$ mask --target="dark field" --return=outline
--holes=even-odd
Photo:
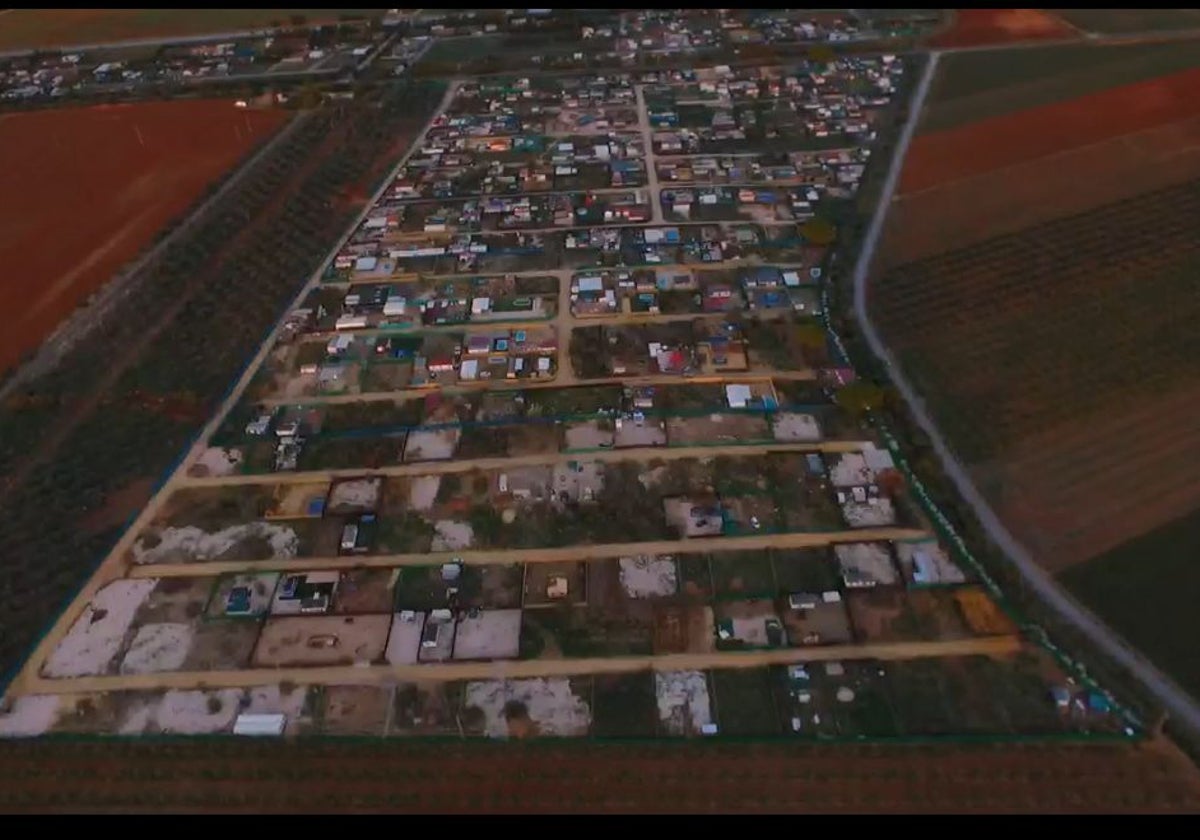
[[[55,741],[13,742],[0,745],[0,808],[6,812],[146,813],[150,812],[319,813],[448,812],[468,806],[475,813],[588,812],[634,813],[893,812],[1189,812],[1200,808],[1198,772],[1168,744],[955,746],[803,745],[787,742],[742,744],[477,744],[322,741],[255,742],[212,739],[204,742]]]
[[[1195,654],[1195,640],[1200,632],[1200,617],[1195,608],[1195,594],[1200,591],[1200,513],[1198,508],[1188,515],[1134,539],[1086,563],[1067,570],[1059,578],[1079,598],[1177,680],[1183,688],[1200,697],[1200,661]]]

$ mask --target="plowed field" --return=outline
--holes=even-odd
[[[942,48],[966,47],[1037,40],[1075,38],[1079,32],[1055,16],[1037,9],[955,9],[955,18],[949,29],[930,40],[930,45]]]
[[[287,24],[292,15],[302,15],[310,22],[331,22],[346,14],[378,14],[383,10],[341,9],[14,9],[0,13],[0,50],[96,43],[120,40],[218,33],[268,26],[274,23]]]
[[[1200,115],[1200,98],[1194,94],[1200,87],[1200,68],[1120,87],[1063,102],[978,121],[957,128],[921,135],[914,141],[906,160],[900,184],[901,194],[913,193],[960,179],[992,171]]]
[[[1196,466],[1200,453],[1200,426],[1194,419],[1200,393],[1200,260],[1200,180],[893,268],[873,285],[871,303],[884,334],[923,391],[959,455],[977,468],[982,489],[1043,564],[1056,570],[1087,559],[1200,505]]]
[[[149,244],[166,223],[183,216],[202,195],[204,189],[275,132],[288,118],[287,112],[237,109],[230,100],[157,102],[49,110],[0,116],[0,157],[7,163],[0,171],[0,266],[0,307],[6,320],[0,334],[0,372],[38,345],[71,312]]]
[[[42,811],[101,812],[375,813],[398,812],[544,813],[995,812],[1190,812],[1200,807],[1197,771],[1171,745],[821,746],[782,742],[715,745],[706,743],[642,744],[551,743],[507,744],[216,741],[207,743],[58,742],[0,744],[0,809],[7,813]]]
[[[1010,233],[1195,178],[1200,178],[1200,116],[1133,133],[1006,167],[969,176],[900,197],[889,213],[881,263],[886,266],[918,260],[943,252],[951,242],[958,249],[998,235]]]

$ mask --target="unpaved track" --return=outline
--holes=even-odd
[[[991,637],[929,642],[904,642],[800,648],[745,652],[727,652],[576,659],[445,663],[317,667],[294,667],[203,672],[183,672],[74,678],[59,680],[38,677],[29,681],[29,689],[38,694],[71,694],[129,690],[181,690],[243,688],[287,682],[304,685],[371,684],[375,683],[513,679],[654,671],[704,670],[719,668],[752,668],[801,662],[816,662],[855,659],[900,660],[981,655],[998,656],[1016,653],[1022,644],[1016,636]]]
[[[362,468],[220,476],[182,477],[172,485],[177,488],[240,485],[266,485],[321,482],[343,477],[427,475],[451,474],[479,470],[499,470],[527,466],[552,466],[580,460],[605,462],[700,459],[722,456],[751,456],[769,455],[776,452],[860,452],[872,443],[862,441],[826,441],[806,443],[775,443],[708,446],[652,447],[622,449],[607,449],[583,453],[566,452],[520,456],[408,463],[369,469]]]
[[[129,578],[199,577],[231,573],[271,571],[305,571],[437,565],[457,559],[468,565],[478,565],[600,560],[645,554],[668,555],[750,550],[821,547],[833,544],[917,539],[929,536],[927,530],[906,528],[869,528],[849,531],[772,534],[623,543],[572,545],[553,548],[521,549],[466,550],[386,555],[287,558],[257,561],[217,561],[177,564],[152,564],[134,565],[126,571]]]
[[[647,185],[648,195],[651,201],[651,219],[650,224],[661,224],[663,220],[660,192],[656,169],[655,157],[652,146],[653,131],[649,121],[648,112],[644,96],[644,85],[636,84],[635,89],[639,128],[643,143],[643,154],[647,176]]]
[[[894,196],[904,160],[941,54],[936,51],[930,54],[928,63],[913,95],[909,110],[911,116],[897,143],[884,186],[856,265],[853,277],[855,317],[873,354],[886,364],[890,380],[905,401],[914,420],[928,437],[943,469],[962,497],[972,508],[991,541],[1001,549],[1026,582],[1048,606],[1073,625],[1111,658],[1134,675],[1172,715],[1194,733],[1200,733],[1200,705],[1147,659],[1061,587],[1056,581],[1011,534],[976,487],[967,469],[950,449],[920,396],[908,380],[902,368],[876,330],[868,309],[868,278],[887,212]]]
[[[29,676],[36,671],[69,628],[75,617],[92,598],[103,584],[119,576],[124,567],[124,558],[137,535],[157,514],[178,479],[185,476],[193,463],[205,450],[205,442],[214,434],[226,415],[237,403],[276,342],[284,322],[281,318],[262,345],[222,404],[198,436],[195,444],[104,560],[95,574],[81,589],[69,608],[62,613],[51,629],[42,639],[9,687],[6,696],[21,693],[21,687]],[[390,185],[413,152],[421,147],[429,128],[428,123],[389,175],[382,179],[380,187],[365,205],[364,209],[330,251],[327,257],[299,291],[287,312],[299,306],[312,289],[319,285],[326,266],[332,261],[343,243],[357,228]],[[430,122],[446,110],[457,88],[457,84],[451,83],[442,101],[431,117]]]
[[[458,383],[445,389],[434,387],[355,394],[319,395],[304,397],[273,397],[258,401],[265,406],[351,403],[356,402],[393,401],[421,398],[442,389],[447,393],[470,390],[511,391],[537,390],[568,387],[575,384],[593,386],[613,385],[646,386],[681,384],[718,384],[759,381],[767,379],[794,381],[815,381],[818,375],[813,370],[793,371],[764,370],[737,373],[731,372],[708,376],[685,376],[669,374],[581,379],[563,376],[540,380],[505,381],[506,387],[489,387],[491,380]],[[560,338],[560,356],[567,352]]]

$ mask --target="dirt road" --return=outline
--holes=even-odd
[[[354,665],[327,667],[294,667],[202,672],[176,672],[85,677],[58,680],[35,677],[26,684],[31,694],[70,694],[130,690],[181,690],[243,688],[288,682],[303,685],[371,684],[375,683],[515,679],[655,671],[704,670],[719,668],[754,668],[773,665],[853,659],[899,660],[980,655],[999,656],[1018,652],[1021,642],[1015,635],[930,642],[904,642],[698,654],[676,654],[624,657],[431,663],[407,665]]]
[[[650,447],[623,449],[608,449],[584,453],[564,452],[521,456],[408,463],[380,467],[372,469],[358,468],[304,472],[282,472],[251,475],[205,476],[201,477],[183,476],[173,484],[173,488],[246,485],[265,485],[321,482],[343,477],[425,475],[451,474],[479,470],[498,470],[529,466],[552,466],[580,460],[604,462],[671,460],[725,456],[731,457],[765,455],[777,452],[803,452],[818,451],[831,453],[858,452],[873,444],[863,441],[825,441],[809,443],[755,443],[709,446]]]
[[[766,379],[793,381],[816,381],[816,371],[787,371],[765,370],[735,373],[731,372],[715,376],[686,376],[665,374],[625,377],[609,377],[589,379],[577,379],[572,377],[564,383],[565,377],[556,376],[549,379],[505,381],[501,387],[493,387],[499,384],[488,380],[455,383],[452,387],[443,388],[433,387],[355,394],[318,395],[303,397],[273,397],[259,401],[264,406],[328,404],[381,401],[398,401],[423,398],[433,392],[451,393],[470,390],[517,391],[568,387],[574,384],[594,386],[613,385],[642,386],[663,386],[675,384],[717,384],[760,381]],[[560,354],[565,349],[560,345]]]
[[[651,202],[651,217],[650,224],[661,224],[663,220],[660,192],[652,143],[653,132],[650,123],[644,95],[644,85],[638,83],[635,88],[639,128],[642,136],[644,157],[647,176],[647,186],[648,196]]]
[[[599,560],[644,554],[669,555],[748,550],[810,548],[845,543],[910,540],[929,536],[928,532],[922,529],[888,527],[859,529],[851,531],[764,534],[640,542],[577,545],[552,548],[468,550],[386,555],[288,558],[258,561],[215,561],[179,564],[149,564],[131,567],[126,574],[131,578],[202,577],[236,572],[283,571],[304,571],[437,565],[454,560],[473,565]]]

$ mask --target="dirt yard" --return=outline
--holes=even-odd
[[[371,615],[367,616],[343,616],[285,617],[268,619],[264,626],[254,653],[253,662],[256,667],[311,666],[324,665],[348,665],[357,662],[374,662],[382,658],[392,620],[392,615]]]
[[[337,685],[323,687],[318,705],[319,730],[325,735],[358,735],[383,736],[388,717],[388,708],[392,701],[392,691],[390,687],[380,686],[366,686]]]
[[[375,613],[388,613],[393,609],[394,595],[392,587],[392,581],[395,574],[392,569],[359,569],[342,572],[334,599],[333,612],[340,614]]]
[[[11,163],[0,172],[0,194],[22,197],[20,201],[6,201],[0,213],[0,263],[6,266],[4,281],[0,281],[0,308],[7,313],[6,329],[0,342],[0,372],[15,364],[22,354],[37,347],[58,324],[145,247],[167,222],[181,217],[209,184],[227,171],[251,149],[271,137],[290,116],[284,111],[236,109],[231,100],[181,100],[45,110],[5,115],[0,121],[0,156]],[[13,14],[45,14],[21,9],[5,15],[0,32],[9,33]],[[64,202],[86,207],[88,211],[71,213],[64,224]]]

